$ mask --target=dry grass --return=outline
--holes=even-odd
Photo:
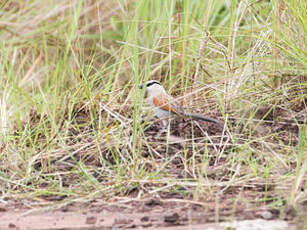
[[[176,1],[43,1],[34,0],[25,2],[10,0],[2,8],[0,14],[1,41],[0,70],[0,181],[2,197],[8,197],[32,199],[55,196],[64,202],[95,198],[156,196],[191,200],[204,204],[212,201],[226,203],[234,209],[240,204],[253,208],[259,207],[274,208],[283,213],[288,203],[296,208],[301,204],[306,204],[307,191],[306,174],[307,167],[306,148],[306,5],[303,1],[220,1],[180,1],[180,19]],[[148,79],[159,79],[172,94],[183,100],[187,108],[225,121],[224,131],[207,123],[176,120],[172,123],[170,138],[155,139],[159,123],[153,119],[152,114],[144,101],[144,91],[140,92],[135,86]]]

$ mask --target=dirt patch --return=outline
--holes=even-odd
[[[74,203],[57,209],[41,208],[27,208],[21,204],[15,203],[15,205],[3,206],[0,213],[0,223],[1,229],[97,229],[152,229],[184,229],[188,226],[198,229],[206,227],[210,227],[213,229],[222,229],[229,224],[229,226],[243,226],[239,220],[256,220],[264,223],[271,223],[279,229],[294,229],[294,221],[288,222],[282,221],[270,222],[271,219],[276,219],[280,215],[272,210],[264,210],[260,207],[256,210],[251,210],[247,207],[241,206],[234,211],[224,207],[218,209],[214,208],[214,204],[201,205],[189,200],[164,200],[152,198],[147,200],[135,201],[127,199],[105,201],[98,199],[90,202]],[[217,224],[217,222],[225,224],[223,225]],[[251,226],[251,222],[249,222],[248,226]],[[235,216],[236,222],[233,222]]]

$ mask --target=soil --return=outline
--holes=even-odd
[[[16,229],[48,229],[52,230],[65,229],[122,229],[158,229],[162,230],[183,229],[214,229],[225,229],[226,223],[231,226],[229,221],[236,220],[239,226],[250,226],[236,229],[268,229],[263,227],[263,223],[268,226],[278,227],[278,229],[297,229],[296,220],[290,212],[282,219],[289,221],[272,221],[278,217],[279,213],[273,210],[263,210],[260,206],[258,210],[250,210],[245,206],[240,207],[234,212],[225,206],[216,211],[214,203],[203,205],[187,200],[165,199],[152,198],[143,200],[132,200],[129,198],[117,200],[107,200],[97,199],[90,202],[77,203],[77,202],[58,208],[28,207],[20,202],[8,200],[9,204],[1,207],[0,214],[0,229],[7,229],[11,230]],[[251,228],[252,225],[259,227]]]

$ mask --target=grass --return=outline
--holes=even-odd
[[[237,203],[270,206],[282,211],[287,203],[297,207],[305,202],[307,197],[306,180],[307,161],[306,156],[306,2],[293,0],[267,1],[174,1],[43,1],[34,0],[25,2],[11,0],[2,6],[0,13],[1,42],[0,69],[0,181],[2,197],[33,199],[51,196],[66,197],[60,202],[127,196],[140,198],[165,193],[181,194],[183,198],[205,203],[209,201],[223,202],[226,196],[235,211]],[[185,108],[224,120],[226,132],[214,132],[208,135],[203,126],[194,126],[187,132],[179,133],[181,144],[173,144],[168,140],[158,140],[152,137],[155,130],[152,114],[144,99],[145,93],[136,86],[149,79],[159,79],[170,93],[185,101]]]

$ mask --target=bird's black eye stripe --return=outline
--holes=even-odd
[[[155,81],[147,83],[146,87],[148,87],[154,84],[157,84],[161,85],[158,81]]]

